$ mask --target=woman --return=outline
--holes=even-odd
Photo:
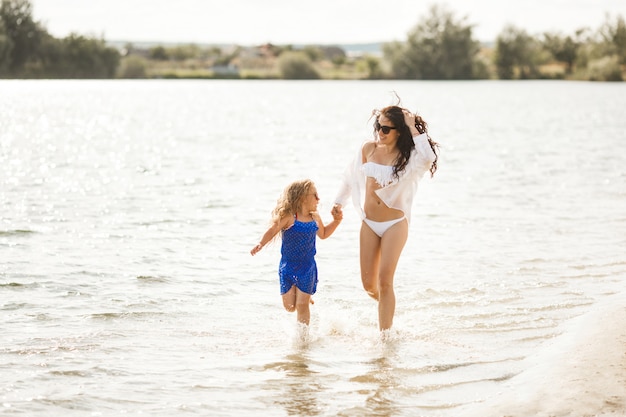
[[[430,171],[432,178],[437,168],[437,143],[431,140],[427,132],[427,125],[421,117],[398,106],[389,106],[374,112],[374,139],[363,144],[353,162],[347,169],[334,206],[338,210],[344,206],[350,196],[362,219],[360,235],[360,264],[362,284],[366,292],[378,302],[379,329],[383,331],[392,328],[395,307],[395,296],[393,286],[394,275],[399,258],[407,239],[413,198],[417,190],[417,184],[426,171]]]

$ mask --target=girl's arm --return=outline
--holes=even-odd
[[[323,239],[330,237],[336,229],[340,223],[343,217],[341,207],[333,208],[333,221],[325,225],[324,225],[322,220],[318,212],[311,213],[318,226],[317,236]]]
[[[273,222],[271,225],[263,235],[258,244],[252,248],[251,252],[250,250],[251,255],[255,255],[257,253],[268,243],[274,239],[278,232],[284,229],[288,226],[289,221],[292,220],[290,216],[286,216],[281,219]]]

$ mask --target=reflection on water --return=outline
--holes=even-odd
[[[369,380],[372,387],[367,395],[366,402],[366,407],[368,411],[368,415],[375,416],[391,416],[397,414],[399,410],[394,397],[394,393],[399,386],[394,367],[389,358],[385,357],[381,357],[371,361],[371,370],[363,377],[363,382]]]
[[[273,405],[282,407],[286,411],[288,415],[299,416],[314,416],[321,415],[322,411],[319,405],[319,394],[325,390],[323,385],[318,377],[317,372],[311,370],[309,363],[309,359],[304,352],[295,353],[287,355],[284,361],[268,364],[264,369],[279,371],[282,377],[280,379],[270,381],[269,389],[276,392],[273,399]]]

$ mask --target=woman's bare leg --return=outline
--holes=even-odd
[[[380,259],[381,238],[377,234],[373,232],[367,224],[363,222],[361,227],[360,236],[360,267],[362,283],[363,287],[369,296],[379,301],[379,277],[378,275]]]
[[[379,319],[379,330],[386,330],[392,327],[395,310],[395,294],[393,284],[394,276],[398,261],[408,236],[408,223],[406,219],[395,224],[386,231],[381,239],[380,259],[378,277],[379,303],[378,307]]]

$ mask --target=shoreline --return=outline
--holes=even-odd
[[[562,326],[563,332],[550,341],[536,354],[525,358],[528,365],[524,371],[507,381],[499,392],[481,403],[468,406],[468,412],[461,415],[480,417],[522,417],[591,416],[626,415],[626,292],[609,296],[593,305],[589,311],[568,321]]]

